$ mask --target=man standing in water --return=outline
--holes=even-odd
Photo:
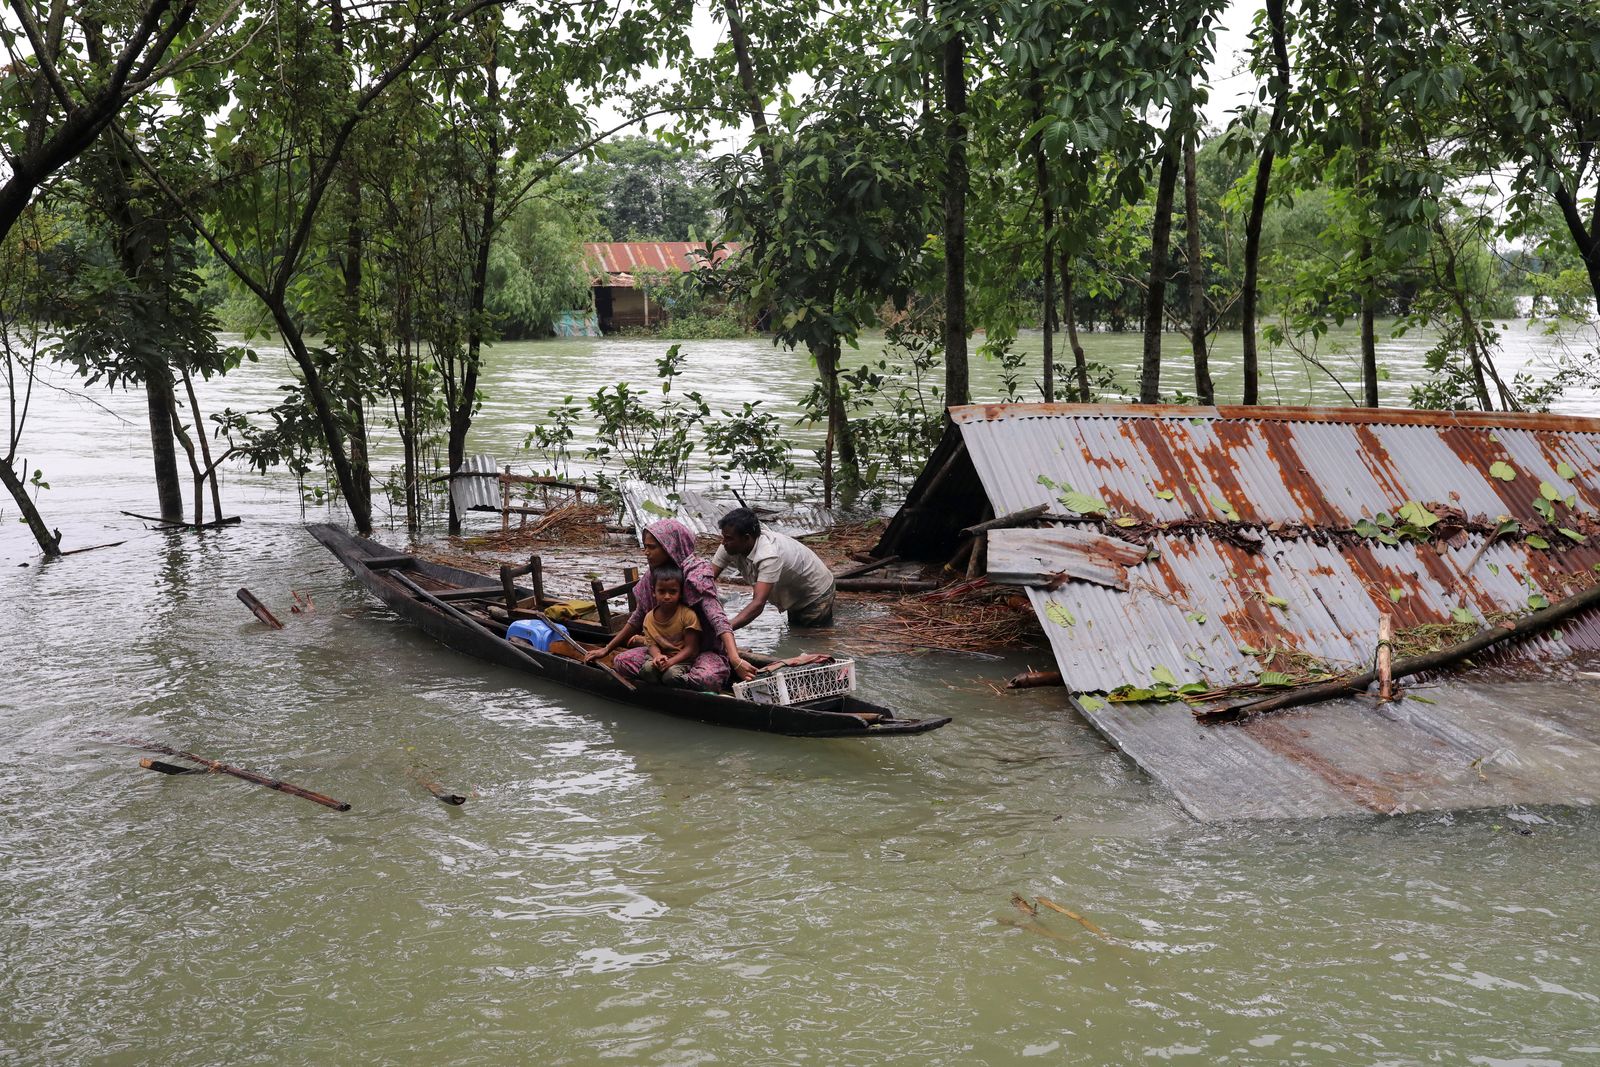
[[[789,625],[800,627],[826,626],[832,622],[835,587],[832,572],[812,550],[785,534],[762,530],[757,514],[743,506],[726,513],[719,522],[722,543],[710,562],[717,576],[731,564],[753,588],[753,598],[729,621],[732,629],[741,629],[757,617],[768,603],[787,614]]]

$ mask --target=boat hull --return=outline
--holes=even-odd
[[[464,611],[419,597],[395,572],[457,588],[477,588],[497,581],[486,576],[409,557],[402,563],[391,549],[330,524],[309,525],[309,533],[330,550],[364,587],[398,615],[451,649],[569,688],[626,705],[711,724],[800,737],[871,737],[923,733],[948,724],[949,717],[912,718],[850,695],[790,706],[760,704],[720,694],[644,684],[631,689],[603,669],[512,643]]]

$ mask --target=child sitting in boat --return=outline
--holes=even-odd
[[[701,650],[701,625],[697,612],[682,603],[683,572],[676,568],[654,568],[652,575],[655,606],[644,615],[642,640],[649,651],[648,659],[634,671],[629,669],[634,664],[620,657],[615,663],[619,672],[654,684],[685,685],[689,670]]]

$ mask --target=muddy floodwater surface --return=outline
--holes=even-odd
[[[806,741],[699,725],[602,702],[453,654],[395,620],[302,529],[329,516],[285,476],[230,472],[224,498],[243,524],[203,535],[154,532],[117,512],[155,510],[142,395],[93,393],[93,404],[41,386],[22,449],[50,485],[39,506],[71,547],[124,542],[43,565],[7,500],[0,530],[0,729],[0,1063],[879,1064],[1127,1063],[1586,1064],[1600,1062],[1600,813],[1544,809],[1239,825],[1200,825],[1064,705],[1059,689],[997,693],[990,684],[1048,655],[872,657],[858,664],[863,695],[908,710],[952,714],[950,727],[918,738]],[[494,349],[472,448],[510,460],[547,406],[624,379],[647,388],[665,341],[508,343]],[[682,382],[720,405],[759,399],[788,414],[809,375],[806,359],[757,341],[690,343]],[[141,770],[126,737],[155,739],[272,774],[351,803],[344,814],[215,774],[167,777]],[[204,388],[206,409],[263,407],[290,377],[270,345],[260,363]],[[1386,344],[1386,402],[1403,402],[1427,339]],[[1334,403],[1338,394],[1283,361],[1266,399]],[[1138,337],[1089,336],[1091,357],[1131,369]],[[810,648],[769,613],[748,636],[757,649]],[[246,585],[288,620],[284,631],[265,630],[233,596]],[[1510,360],[1537,366],[1551,343],[1513,323]],[[459,808],[431,799],[419,776],[473,795]],[[1237,338],[1222,338],[1223,391],[1236,376]],[[1600,415],[1592,393],[1578,392],[1560,410]],[[312,597],[314,613],[289,616],[291,589]],[[1012,895],[1069,909],[1025,914]],[[979,368],[980,394],[995,395],[996,371]],[[854,604],[838,626],[871,626]]]

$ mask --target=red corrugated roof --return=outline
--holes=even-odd
[[[700,269],[706,262],[692,253],[705,250],[704,242],[680,242],[621,242],[587,243],[583,246],[585,261],[597,282],[625,288],[633,286],[633,273],[638,270],[686,272]],[[713,260],[714,265],[721,263],[741,247],[739,243],[728,243],[719,248]]]

